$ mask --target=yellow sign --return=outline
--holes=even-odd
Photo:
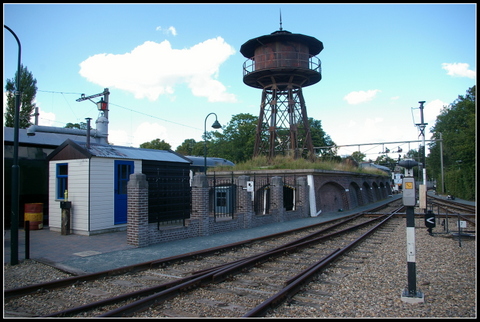
[[[405,184],[405,188],[408,189],[413,189],[413,183],[411,182],[406,182]]]

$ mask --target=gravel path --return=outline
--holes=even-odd
[[[299,294],[299,298],[291,303],[280,306],[275,314],[267,317],[344,318],[364,317],[441,318],[473,318],[477,317],[476,270],[476,238],[461,238],[461,248],[457,237],[453,238],[450,234],[444,234],[442,226],[438,225],[434,230],[434,236],[428,235],[423,219],[416,219],[416,265],[417,289],[424,294],[424,303],[413,304],[402,301],[401,296],[407,285],[406,242],[405,219],[398,218],[399,225],[378,244],[372,244],[372,253],[359,252],[354,250],[349,254],[354,264],[359,258],[364,264],[334,265],[327,269],[329,274],[323,274],[309,286],[306,293]],[[4,264],[4,289],[8,289],[68,277],[66,273],[32,260],[25,260],[14,266]],[[22,311],[28,312],[28,305],[38,305],[33,301],[24,304]],[[450,230],[456,227],[456,221],[452,220],[449,225]],[[4,311],[4,317],[14,316],[14,313]]]

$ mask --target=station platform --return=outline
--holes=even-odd
[[[127,244],[127,232],[123,231],[89,236],[77,235],[63,235],[59,232],[50,231],[48,227],[38,230],[30,230],[30,259],[45,263],[71,273],[79,275],[98,272],[174,256],[251,239],[306,226],[342,217],[372,208],[371,204],[347,211],[323,213],[316,217],[303,218],[279,223],[274,223],[252,228],[233,231],[205,236],[184,239],[156,244],[145,247],[137,247]],[[9,263],[11,259],[11,249],[10,230],[4,230],[4,263]],[[25,260],[25,232],[22,227],[18,232],[18,261]],[[401,195],[393,195],[393,196],[378,202],[374,205],[386,204],[401,197]]]

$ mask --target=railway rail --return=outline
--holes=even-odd
[[[261,316],[283,301],[288,300],[325,267],[335,261],[386,223],[400,209],[396,204],[390,215],[376,218],[368,218],[362,213],[327,222],[226,246],[126,267],[118,269],[5,291],[5,305],[13,307],[22,298],[40,303],[48,302],[52,297],[60,297],[62,291],[74,287],[77,293],[84,296],[70,303],[63,303],[49,308],[50,312],[29,312],[35,316],[51,317],[68,316],[86,317],[91,316],[169,316],[168,313],[158,311],[161,303],[166,310],[169,306],[168,301],[185,301],[185,303],[196,303],[200,306],[212,306],[216,294],[227,293],[233,300],[227,305],[240,316]],[[99,301],[94,301],[84,295],[96,288],[98,284],[106,282],[119,285],[116,295]],[[290,272],[296,272],[295,276],[290,276]],[[272,295],[267,300],[264,295]],[[58,291],[60,295],[52,295]],[[39,304],[39,308],[47,305]]]
[[[459,224],[459,220],[466,221],[468,228],[462,232],[467,233],[475,233],[475,230],[470,230],[476,228],[476,206],[450,200],[446,200],[435,196],[429,196],[428,202],[429,206],[436,215],[441,224],[444,228],[444,232],[450,233],[449,225],[449,221],[452,219],[457,222],[457,227]],[[474,236],[472,235],[466,235],[469,236]],[[457,234],[461,234],[460,232]]]
[[[448,211],[452,213],[469,214],[476,214],[476,206],[466,204],[450,200],[446,200],[438,197],[428,195],[428,202],[433,206],[437,206],[437,209],[440,208],[446,211]]]

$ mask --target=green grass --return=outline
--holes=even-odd
[[[270,160],[265,156],[257,156],[245,162],[236,164],[235,166],[219,166],[214,169],[208,171],[243,171],[266,170],[271,170],[288,169],[292,170],[299,169],[315,169],[335,171],[344,171],[362,173],[367,173],[381,175],[386,175],[384,172],[377,169],[367,168],[361,168],[341,162],[314,160],[316,161],[310,161],[302,158],[296,159],[290,157],[278,156]]]

